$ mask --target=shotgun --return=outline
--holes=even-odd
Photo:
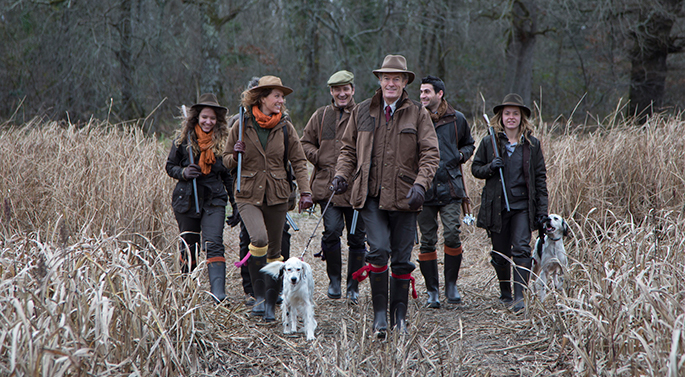
[[[200,214],[197,186],[196,178],[193,178],[192,182],[193,186],[194,202],[195,204],[196,214]],[[190,164],[194,164],[194,156],[192,148],[191,137],[191,132],[189,131],[187,135],[187,145],[188,153],[190,161]],[[187,113],[186,106],[182,104],[183,117],[187,119]]]
[[[238,156],[237,166],[236,189],[238,193],[241,191],[241,183],[242,161],[242,153],[239,153]],[[239,135],[238,140],[242,142],[243,130],[244,108],[241,104],[239,111]]]
[[[292,217],[291,218],[290,214],[286,212],[286,219],[290,226],[294,231],[298,231],[300,230],[299,228]]]
[[[356,228],[358,220],[359,213],[358,210],[354,210],[351,224],[349,232],[350,234],[354,235],[356,231]]]
[[[487,114],[483,114],[484,117],[488,126],[489,135],[490,135],[495,157],[500,157],[499,153],[498,144],[496,139],[496,135],[494,129],[490,124],[489,118],[488,118]],[[500,177],[507,211],[510,211],[510,208],[506,188],[502,170],[502,168],[499,168],[499,173]]]

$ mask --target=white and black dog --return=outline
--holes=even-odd
[[[307,340],[315,340],[314,332],[318,323],[314,318],[314,303],[313,299],[314,285],[312,270],[309,264],[295,257],[291,257],[285,262],[277,261],[268,264],[260,270],[276,279],[283,277],[283,287],[281,309],[284,334],[290,334],[297,331],[298,315],[303,319],[304,330]]]
[[[537,239],[533,255],[534,261],[533,274],[538,277],[534,284],[534,289],[537,293],[541,301],[545,299],[548,289],[552,289],[563,290],[564,275],[568,267],[567,257],[563,241],[563,237],[568,235],[569,229],[567,224],[559,215],[550,214],[544,224],[544,242],[540,246],[541,238]]]

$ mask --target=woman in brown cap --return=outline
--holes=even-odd
[[[227,109],[219,105],[214,94],[203,94],[197,104],[192,106],[182,124],[181,130],[172,144],[166,165],[167,174],[178,181],[173,193],[172,205],[182,238],[180,262],[182,273],[192,272],[196,265],[200,243],[207,254],[207,265],[211,291],[215,299],[219,302],[225,299],[225,265],[223,235],[225,216],[225,209],[230,197],[232,202],[232,178],[222,161],[221,154],[228,135],[228,128],[226,119]],[[194,193],[193,179],[197,188],[197,198]]]
[[[532,230],[537,228],[548,216],[548,193],[546,185],[546,168],[540,141],[532,136],[532,127],[529,119],[531,112],[518,94],[511,93],[506,96],[501,104],[494,107],[492,123],[497,136],[496,144],[499,151],[499,157],[495,157],[491,136],[485,136],[477,149],[472,166],[472,174],[477,178],[486,180],[482,193],[481,205],[476,226],[486,229],[492,241],[491,263],[495,269],[499,280],[501,293],[500,300],[505,305],[512,305],[512,310],[519,313],[525,306],[523,292],[527,286],[532,263],[530,242]],[[514,260],[514,296],[512,300],[511,283],[511,268],[509,260]],[[507,209],[503,187],[500,177],[500,168],[504,178],[509,209]]]
[[[261,272],[261,267],[270,262],[283,260],[281,253],[281,238],[288,208],[288,200],[292,190],[288,177],[288,161],[290,162],[300,190],[299,211],[305,210],[313,205],[306,166],[306,160],[298,135],[285,110],[285,97],[293,90],[282,85],[280,78],[273,76],[262,76],[256,86],[243,92],[241,104],[245,109],[245,114],[242,141],[239,135],[239,126],[235,123],[231,128],[223,155],[224,164],[230,169],[238,166],[238,157],[242,152],[241,182],[240,191],[236,189],[235,196],[241,218],[250,236],[248,268],[250,273],[256,303],[252,309],[252,314],[264,317],[265,321],[275,321],[274,306],[278,296],[280,282]]]

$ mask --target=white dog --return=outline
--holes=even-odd
[[[314,318],[314,303],[313,299],[314,285],[312,270],[309,264],[295,257],[291,257],[285,262],[277,261],[268,264],[260,270],[276,279],[283,277],[283,286],[281,310],[284,330],[284,334],[290,334],[297,331],[298,315],[303,319],[304,329],[307,340],[315,340],[314,332],[318,323]]]
[[[537,240],[533,254],[534,262],[533,273],[538,277],[534,284],[534,289],[538,294],[541,301],[546,297],[547,289],[554,289],[561,290],[563,286],[565,272],[568,267],[567,257],[563,241],[563,237],[568,235],[569,230],[567,223],[558,215],[552,213],[544,224],[545,230],[544,242],[541,248],[539,244],[541,240]]]

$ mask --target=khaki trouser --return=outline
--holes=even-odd
[[[250,237],[250,243],[256,247],[263,247],[268,245],[267,255],[267,259],[271,260],[278,259],[281,255],[281,242],[283,229],[286,218],[288,203],[269,206],[265,205],[257,206],[246,203],[238,203],[237,205],[241,218]]]

